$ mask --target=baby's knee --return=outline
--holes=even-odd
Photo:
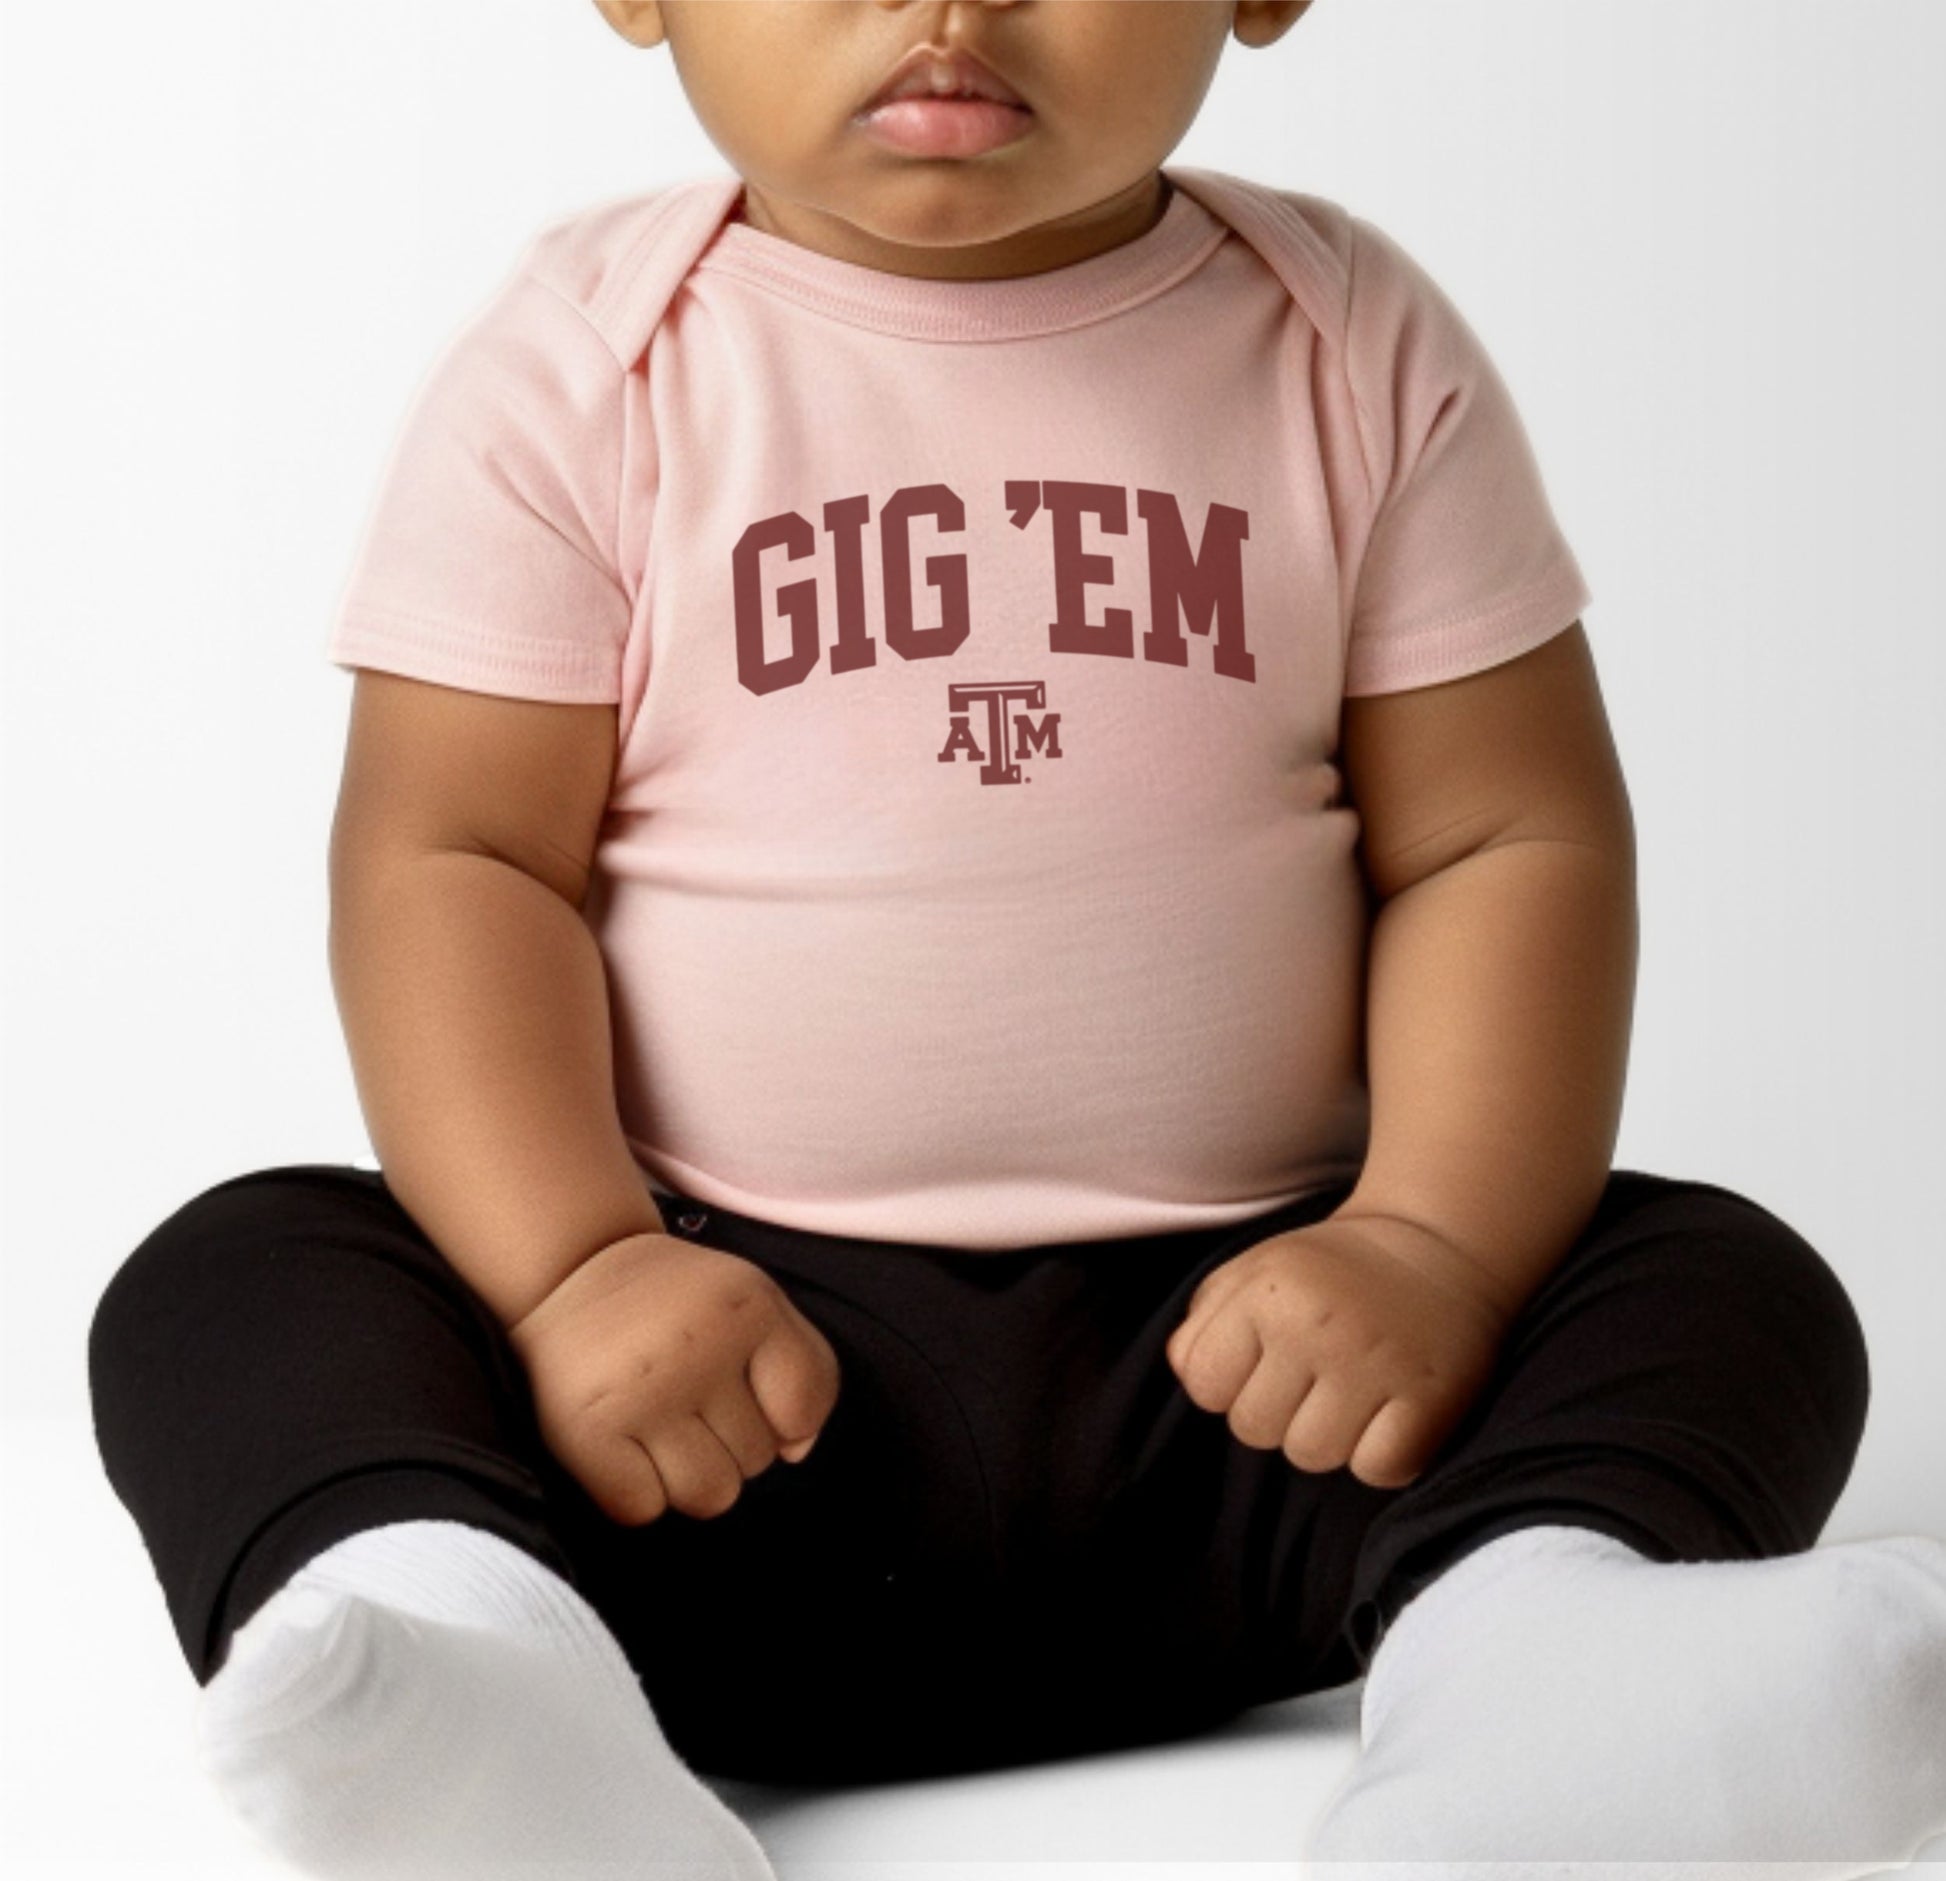
[[[1674,1272],[1693,1282],[1692,1307],[1730,1353],[1759,1340],[1809,1385],[1835,1424],[1856,1438],[1862,1433],[1871,1393],[1870,1355],[1863,1324],[1852,1295],[1831,1261],[1797,1229],[1748,1195],[1712,1183],[1684,1181],[1665,1183],[1656,1200],[1635,1219],[1634,1227],[1664,1249]]]
[[[165,1362],[185,1313],[195,1313],[197,1301],[224,1284],[225,1268],[241,1255],[264,1244],[265,1227],[295,1202],[289,1188],[300,1178],[296,1168],[273,1167],[225,1179],[198,1193],[157,1224],[114,1271],[91,1313],[87,1335],[87,1369],[97,1422],[139,1391],[143,1380],[158,1362]]]

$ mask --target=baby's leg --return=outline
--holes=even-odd
[[[1617,1171],[1595,1220],[1513,1329],[1495,1379],[1420,1482],[1393,1498],[1366,1535],[1350,1628],[1363,1658],[1385,1618],[1363,1697],[1364,1754],[1310,1835],[1306,1857],[1370,1868],[1415,1860],[1425,1881],[1485,1862],[1545,1865],[1556,1877],[1582,1863],[1657,1864],[1657,1872],[1833,1881],[1902,1864],[1946,1824],[1946,1543],[1918,1535],[1814,1547],[1852,1467],[1870,1393],[1862,1329],[1830,1266],[1775,1216],[1726,1190]]]
[[[545,1862],[515,1872],[660,1876],[746,1881],[771,1873],[754,1839],[672,1749],[622,1648],[582,1592],[519,1368],[494,1321],[371,1173],[312,1165],[255,1172],[207,1190],[158,1227],[116,1273],[95,1311],[88,1351],[98,1447],[111,1482],[140,1528],[201,1695],[196,1721],[212,1778],[269,1845],[318,1875],[491,1875],[500,1861]]]

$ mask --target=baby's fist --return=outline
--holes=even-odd
[[[1401,1488],[1419,1475],[1477,1396],[1491,1371],[1509,1316],[1469,1280],[1464,1271],[1376,1218],[1331,1217],[1256,1243],[1206,1275],[1166,1348],[1168,1362],[1194,1404],[1224,1414],[1237,1440],[1252,1448],[1280,1449],[1294,1467],[1320,1473],[1348,1464],[1354,1476],[1377,1488]]]
[[[838,1361],[827,1339],[765,1270],[740,1256],[648,1232],[611,1244],[575,1270],[508,1333],[532,1386],[537,1423],[548,1448],[610,1519],[629,1526],[654,1521],[670,1507],[701,1519],[722,1515],[739,1499],[744,1481],[765,1471],[779,1455],[794,1463],[808,1451],[833,1407],[840,1383]]]

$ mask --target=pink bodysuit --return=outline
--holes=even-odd
[[[1237,232],[1179,186],[1153,228],[1117,249],[1032,277],[961,283],[897,276],[819,254],[726,215],[642,345],[629,326],[651,195],[595,206],[549,228],[436,362],[401,426],[329,636],[328,658],[494,695],[619,706],[617,761],[585,913],[608,964],[619,1118],[648,1183],[797,1229],[984,1249],[1222,1225],[1357,1174],[1369,1130],[1362,1050],[1367,903],[1336,754],[1342,697],[1440,683],[1514,658],[1570,626],[1589,600],[1504,382],[1450,300],[1391,239],[1327,200],[1288,192],[1316,288],[1298,299]]]

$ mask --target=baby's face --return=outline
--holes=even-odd
[[[1227,39],[1266,47],[1305,12],[1312,0],[596,0],[608,22],[637,46],[668,45],[688,100],[713,143],[745,181],[748,221],[829,255],[894,272],[943,278],[989,278],[1057,267],[1130,239],[1152,223],[1162,203],[1158,169],[1196,117]],[[862,109],[906,56],[921,47],[974,54],[1024,102],[1025,112],[1001,121],[1003,140],[968,155],[919,154],[892,146],[861,124]]]

